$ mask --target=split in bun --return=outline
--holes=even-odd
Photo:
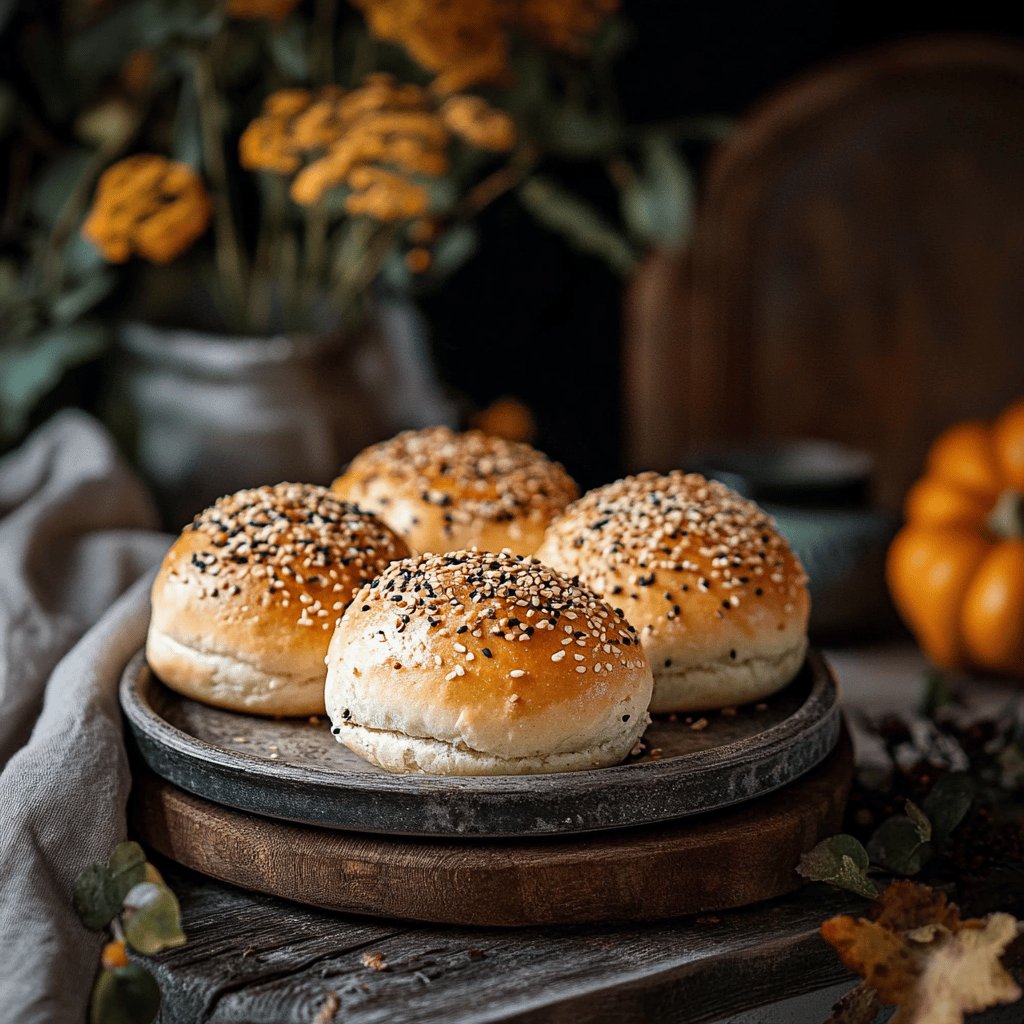
[[[461,551],[398,561],[359,592],[336,628],[327,658],[326,704],[338,740],[368,760],[392,772],[455,775],[527,774],[585,769],[616,764],[627,756],[645,730],[652,683],[651,671],[632,626],[591,593],[534,560],[504,552]]]
[[[704,710],[762,699],[785,686],[797,672],[806,654],[809,599],[804,570],[770,517],[756,505],[720,483],[679,471],[663,475],[644,473],[589,491],[552,524],[536,557],[567,575],[574,576],[624,613],[637,628],[654,673],[653,712]]]
[[[474,547],[484,550],[508,549],[521,554],[531,554],[542,540],[546,527],[578,494],[578,488],[562,466],[528,445],[494,437],[475,430],[459,433],[443,426],[407,432],[361,451],[331,487],[336,494],[376,514],[403,538],[414,552],[440,552]]]
[[[338,499],[324,488],[305,484],[286,483],[242,491],[222,498],[200,514],[169,549],[152,588],[152,614],[147,641],[147,661],[166,685],[194,699],[232,710],[279,716],[323,714],[324,657],[335,625],[355,591],[409,551],[403,541],[376,518]]]

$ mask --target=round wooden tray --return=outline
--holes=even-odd
[[[322,827],[411,836],[515,837],[575,833],[644,825],[723,808],[764,795],[790,783],[820,763],[834,749],[841,726],[836,683],[824,659],[813,651],[791,686],[764,703],[731,710],[735,713],[660,717],[646,730],[644,752],[617,767],[560,774],[453,778],[389,774],[362,760],[334,740],[326,720],[265,719],[211,708],[178,695],[155,679],[140,652],[127,667],[120,686],[120,699],[142,760],[159,776],[196,795],[243,811]]]
[[[190,795],[143,769],[136,773],[131,809],[131,832],[159,852],[191,868],[239,886],[330,909],[373,916],[468,925],[514,926],[647,920],[723,910],[783,895],[801,884],[794,870],[800,855],[826,836],[839,831],[852,772],[852,750],[846,734],[825,762],[789,786],[741,806],[682,821],[608,833],[560,838],[468,842],[359,835],[256,817]]]

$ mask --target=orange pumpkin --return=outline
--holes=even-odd
[[[887,557],[887,578],[896,606],[929,657],[940,667],[979,670],[1024,677],[1024,403],[1023,399],[1007,408],[994,423],[965,422],[952,427],[938,438],[929,452],[925,474],[909,491],[905,504],[906,524],[893,541]]]

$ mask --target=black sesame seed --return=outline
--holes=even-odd
[[[462,625],[457,629],[457,633],[461,635],[468,631],[468,625]]]
[[[730,659],[735,660],[737,656],[737,652],[734,648],[729,651],[729,655]]]
[[[671,667],[672,663],[672,659],[670,658],[666,658],[664,662],[664,667],[666,668]]]
[[[621,720],[624,722],[628,722],[629,721],[631,716],[628,714],[624,714],[626,715],[623,715]]]
[[[493,657],[492,653],[490,649],[485,646],[482,650],[482,654],[487,658],[491,658]]]

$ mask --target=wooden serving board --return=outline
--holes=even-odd
[[[741,806],[673,823],[569,838],[476,842],[357,835],[254,816],[198,798],[143,770],[136,774],[132,808],[132,832],[162,854],[196,870],[243,887],[334,910],[379,917],[470,925],[516,926],[604,921],[637,921],[724,910],[777,896],[795,889],[801,882],[794,870],[801,853],[839,829],[852,774],[852,747],[844,732],[838,747],[822,765],[787,787]]]
[[[658,717],[646,731],[642,752],[616,767],[559,774],[454,778],[388,774],[363,760],[333,739],[326,719],[268,719],[211,708],[176,694],[153,677],[141,653],[126,667],[119,694],[139,755],[154,773],[196,796],[262,816],[365,833],[441,837],[519,837],[580,833],[650,824],[727,807],[762,796],[794,781],[823,761],[834,748],[841,728],[837,686],[824,658],[812,651],[794,682],[766,702],[721,712]]]

